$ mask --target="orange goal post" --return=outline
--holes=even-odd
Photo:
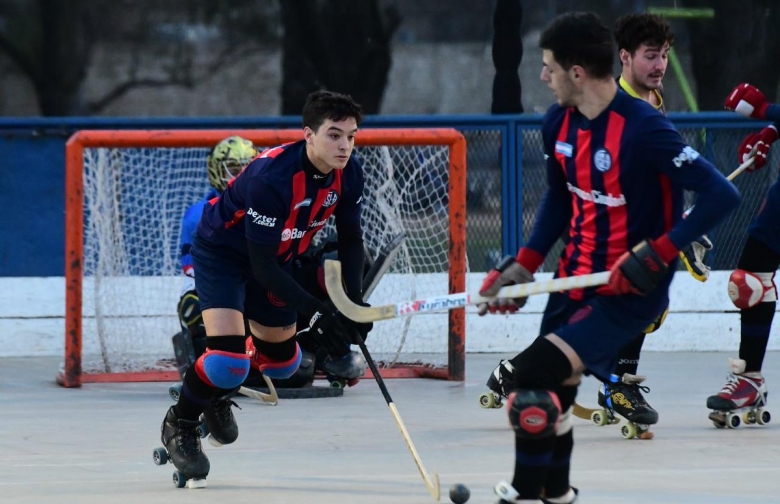
[[[68,388],[91,382],[179,381],[173,356],[171,337],[181,329],[175,309],[185,281],[179,263],[182,216],[188,207],[204,197],[209,189],[205,157],[214,145],[228,136],[239,135],[252,141],[260,149],[302,139],[302,130],[106,130],[77,132],[66,143],[65,279],[66,295],[64,360],[57,374],[57,383]],[[393,129],[361,129],[356,136],[356,153],[365,168],[363,215],[364,240],[371,255],[376,254],[399,232],[406,236],[399,253],[368,301],[373,305],[466,291],[466,140],[457,130],[442,128]],[[461,309],[443,313],[420,315],[376,323],[366,342],[384,377],[428,377],[462,381],[465,376],[465,311]]]

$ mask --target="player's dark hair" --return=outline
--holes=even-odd
[[[570,12],[559,16],[545,29],[540,38],[539,47],[551,51],[555,59],[565,71],[576,65],[582,66],[593,78],[603,78],[611,76],[615,51],[611,31],[596,14],[588,12]]]
[[[618,18],[615,24],[614,36],[619,50],[625,49],[633,56],[636,50],[643,44],[655,48],[660,48],[668,43],[671,48],[674,42],[674,34],[667,20],[659,15],[647,13],[639,13],[625,15]]]
[[[308,95],[302,114],[303,123],[303,127],[308,127],[316,132],[325,121],[329,119],[335,122],[339,122],[351,117],[355,119],[359,126],[363,119],[363,112],[362,107],[353,100],[351,96],[324,90],[319,90]]]

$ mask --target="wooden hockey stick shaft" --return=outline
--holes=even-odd
[[[429,492],[435,501],[440,501],[440,487],[438,474],[434,471],[432,479],[428,474],[401,418],[371,355],[360,335],[355,335],[359,346],[374,377],[388,406],[399,429]]]
[[[341,278],[341,265],[339,261],[326,260],[324,268],[326,288],[331,299],[336,308],[349,319],[359,322],[370,322],[394,318],[418,313],[449,310],[490,301],[496,298],[517,298],[546,293],[603,285],[607,283],[610,272],[604,272],[508,286],[501,288],[497,296],[490,298],[464,293],[459,293],[379,306],[363,307],[351,301],[344,290]]]
[[[755,157],[753,156],[748,159],[748,160],[744,162],[728,175],[726,178],[728,181],[732,181],[739,175],[752,165],[755,161]],[[685,211],[683,215],[687,217],[693,209],[695,205],[689,208]]]

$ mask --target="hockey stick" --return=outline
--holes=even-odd
[[[733,181],[734,179],[748,168],[753,165],[756,157],[752,156],[747,160],[740,165],[726,177],[726,180]],[[684,212],[683,216],[687,217],[693,209],[695,205],[693,205]]]
[[[379,253],[363,279],[362,289],[364,302],[368,299],[400,251],[400,247],[405,239],[405,233],[401,232],[392,239]]]
[[[427,473],[404,424],[398,412],[372,357],[371,356],[362,338],[359,334],[355,334],[355,338],[377,383],[399,429],[412,455],[416,465],[432,498],[436,501],[440,501],[440,492],[439,477],[435,471],[432,479]]]
[[[501,288],[497,296],[490,298],[464,293],[459,293],[411,301],[401,302],[388,305],[368,307],[361,306],[351,301],[344,290],[341,278],[341,262],[333,260],[325,260],[325,282],[328,293],[335,307],[349,319],[359,322],[370,322],[389,319],[418,313],[449,310],[490,301],[496,298],[517,298],[546,293],[603,285],[607,283],[610,275],[609,271],[585,275],[508,286]]]
[[[262,374],[262,376],[269,390],[269,393],[264,393],[247,387],[241,386],[238,392],[239,393],[247,397],[255,399],[274,406],[278,404],[278,394],[270,378]]]
[[[601,408],[593,409],[584,407],[579,404],[575,401],[573,405],[573,412],[572,410],[573,415],[579,418],[583,419],[590,420],[593,413],[601,410]]]

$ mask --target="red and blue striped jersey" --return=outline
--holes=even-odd
[[[269,149],[261,153],[237,176],[228,185],[225,191],[205,206],[197,233],[207,241],[228,244],[242,253],[247,254],[246,240],[262,245],[278,246],[279,265],[284,265],[305,252],[314,236],[325,224],[331,215],[335,215],[337,231],[342,225],[360,223],[362,195],[364,183],[362,167],[355,156],[351,157],[344,169],[332,170],[324,184],[317,183],[306,172],[302,159],[306,142],[302,140]]]
[[[738,193],[713,165],[687,144],[668,119],[645,102],[618,91],[610,105],[596,118],[589,120],[576,109],[552,105],[543,119],[542,132],[547,168],[548,188],[540,205],[527,247],[545,255],[568,228],[556,275],[562,277],[608,271],[622,254],[645,239],[656,239],[666,233],[678,249],[709,230],[739,202]],[[697,206],[687,219],[683,220],[684,189],[698,194]],[[580,290],[569,293],[574,298],[584,295]],[[608,287],[601,287],[598,293],[610,294]]]

